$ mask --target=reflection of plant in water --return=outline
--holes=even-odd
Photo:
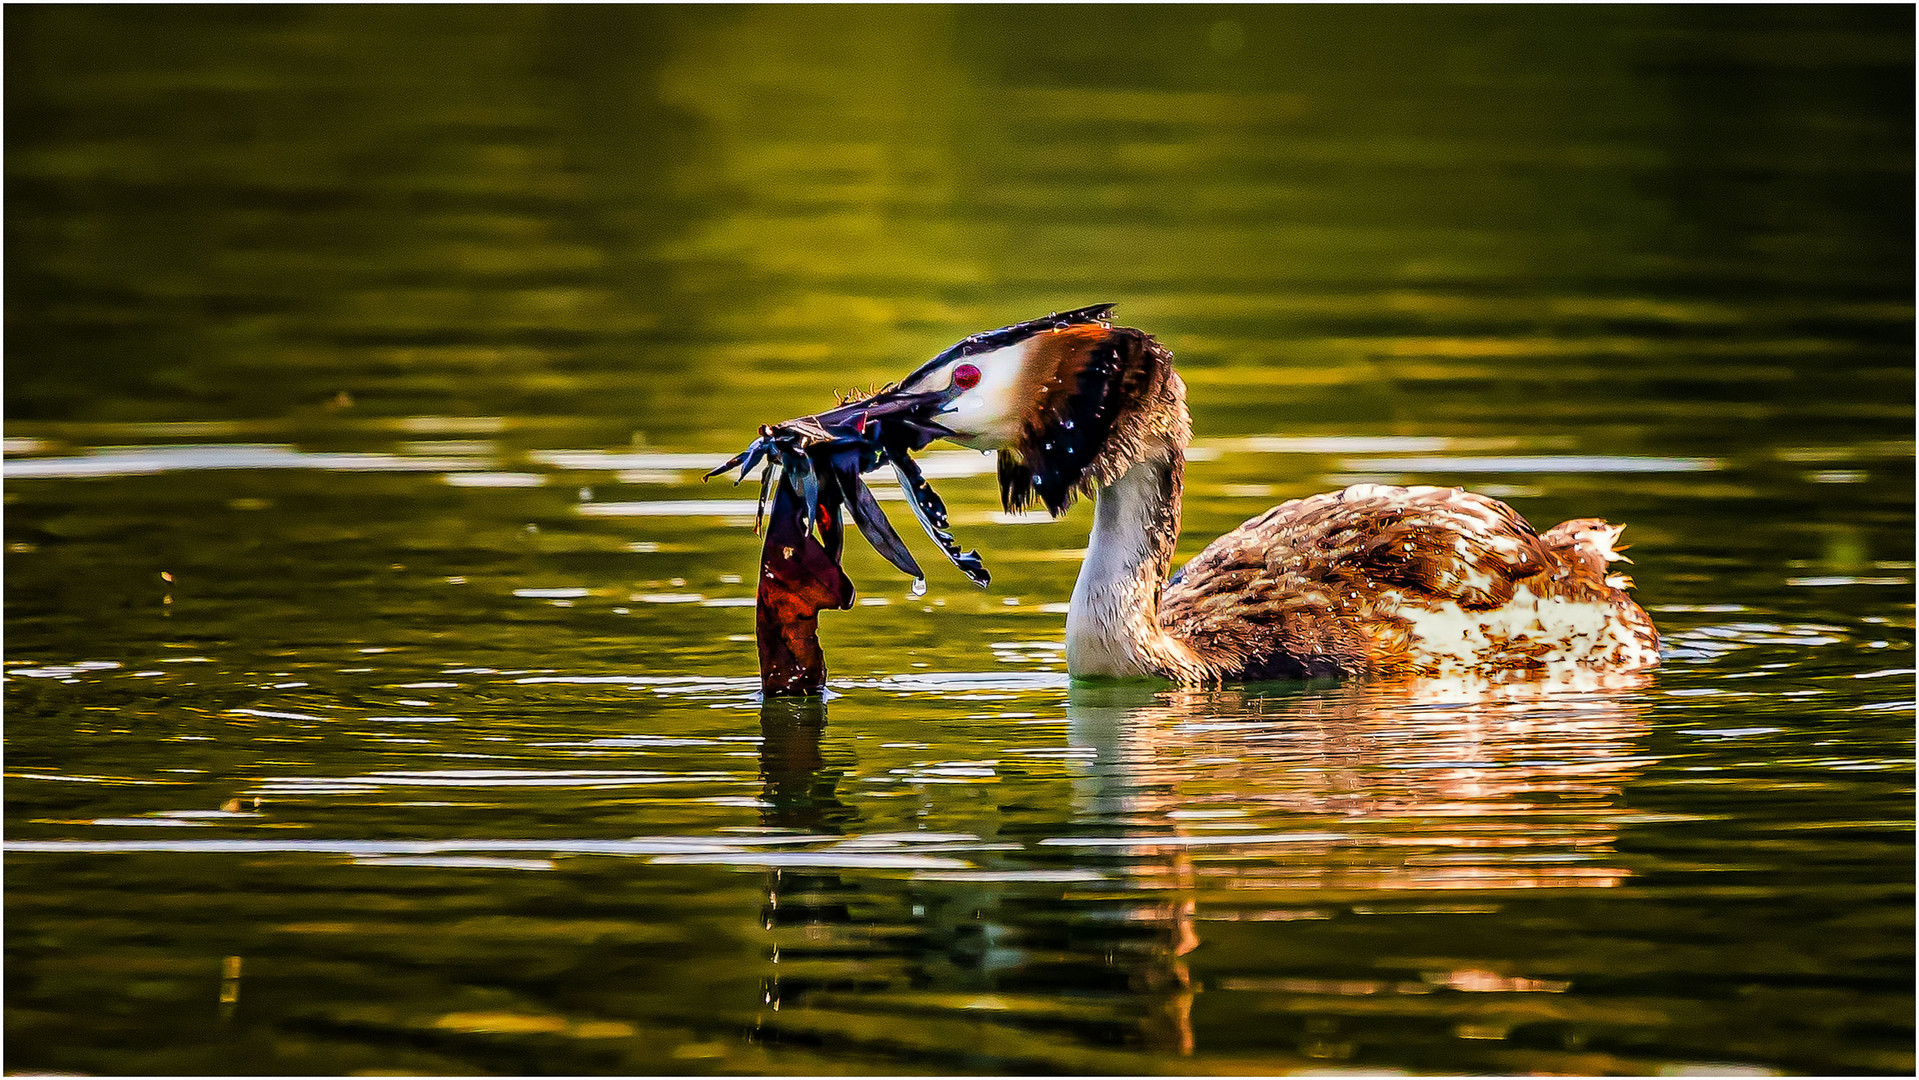
[[[826,705],[820,697],[766,697],[761,708],[762,823],[767,827],[816,834],[835,833],[855,815],[838,797],[837,788],[843,769],[828,768],[820,745],[826,722]],[[760,924],[770,932],[782,927],[849,925],[857,922],[845,902],[820,903],[809,899],[817,895],[840,896],[854,887],[838,874],[797,872],[775,868],[767,870]],[[762,1003],[778,1010],[784,989],[776,972],[762,981]],[[771,959],[776,966],[779,958],[776,945]]]
[[[826,723],[826,706],[820,697],[768,698],[763,702],[761,713],[762,741],[760,759],[763,810],[762,819],[765,826],[819,833],[833,832],[854,817],[854,811],[839,800],[837,786],[844,769],[828,769],[820,744]]]

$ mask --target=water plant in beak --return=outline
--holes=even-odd
[[[924,572],[880,509],[862,474],[890,464],[920,525],[952,563],[976,585],[986,587],[991,578],[976,550],[962,552],[951,533],[946,507],[910,455],[950,431],[931,417],[944,407],[949,394],[905,394],[888,390],[830,411],[761,427],[759,437],[743,452],[706,474],[707,479],[738,470],[737,485],[758,466],[761,470],[760,518],[763,522],[768,502],[790,485],[807,531],[812,529],[821,511],[836,514],[843,508],[874,548],[915,581],[915,596],[924,590]]]
[[[844,610],[853,606],[854,588],[841,567],[845,519],[849,517],[879,553],[914,579],[913,595],[924,594],[925,574],[880,508],[862,475],[890,463],[919,523],[951,561],[976,584],[984,588],[991,579],[976,551],[962,552],[950,532],[946,508],[910,455],[948,431],[929,417],[945,405],[939,394],[905,395],[884,391],[834,410],[762,427],[759,436],[746,450],[707,474],[707,479],[738,469],[737,485],[758,467],[762,486],[755,529],[765,535],[755,610],[763,694],[812,695],[824,690],[826,670],[817,638],[817,612],[829,608]]]

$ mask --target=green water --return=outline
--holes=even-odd
[[[9,7],[6,17],[6,1069],[111,1073],[1284,1073],[1288,1072],[1911,1073],[1913,1060],[1913,17],[1910,8],[1503,8]],[[1478,696],[1360,686],[1179,692],[1068,687],[1062,613],[1090,516],[1004,520],[986,458],[935,450],[926,469],[996,577],[975,591],[887,505],[933,575],[926,597],[856,541],[846,561],[864,604],[821,620],[836,697],[812,708],[755,700],[750,494],[696,480],[771,422],[905,372],[966,333],[1103,300],[1170,345],[1189,386],[1196,432],[1181,556],[1277,501],[1364,479],[1465,484],[1507,499],[1538,526],[1590,514],[1628,523],[1640,596],[1666,634],[1666,665],[1647,681],[1594,692]]]

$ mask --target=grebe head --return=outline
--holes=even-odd
[[[930,418],[946,429],[945,438],[976,449],[999,451],[1002,501],[1010,511],[1038,501],[1057,517],[1079,494],[1114,481],[1162,445],[1184,446],[1189,432],[1183,389],[1168,353],[1155,339],[1139,330],[1111,325],[1112,304],[1100,304],[973,335],[941,353],[901,382],[897,393],[932,408]]]
[[[945,437],[975,449],[995,450],[1007,447],[1019,439],[1041,383],[1060,374],[1060,361],[1113,329],[1106,319],[1115,305],[1101,304],[972,335],[940,353],[900,382],[900,391],[928,396],[943,394],[938,420],[953,433]]]
[[[849,516],[878,551],[923,586],[924,573],[887,521],[861,477],[883,464],[892,464],[919,522],[953,563],[981,587],[990,579],[976,551],[961,551],[948,530],[946,510],[910,456],[940,437],[982,450],[998,450],[1002,501],[1011,510],[1039,501],[1056,517],[1081,493],[1114,483],[1137,464],[1155,458],[1174,467],[1190,433],[1182,387],[1167,351],[1143,331],[1110,325],[1111,304],[1101,304],[972,336],[941,353],[897,385],[826,411],[763,427],[749,448],[709,473],[709,477],[738,469],[742,480],[763,462],[761,511],[772,501],[757,602],[763,690],[770,695],[817,693],[824,686],[825,670],[815,634],[818,611],[851,606],[854,591],[839,566],[844,520]]]

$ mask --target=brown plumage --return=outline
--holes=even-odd
[[[1190,440],[1190,427],[1171,354],[1152,337],[1136,330],[1091,323],[1050,332],[1033,338],[1016,393],[1030,403],[1015,441],[999,452],[999,474],[1003,500],[1008,509],[1023,509],[1037,499],[1056,517],[1080,494],[1092,495],[1099,487],[1112,484],[1142,459],[1148,447],[1171,442],[1183,446]]]
[[[1498,674],[1540,671],[1560,661],[1620,672],[1650,666],[1657,661],[1657,634],[1649,619],[1624,591],[1631,581],[1606,572],[1614,529],[1595,519],[1567,522],[1541,535],[1504,503],[1456,488],[1361,485],[1282,504],[1217,540],[1189,563],[1161,594],[1160,624],[1227,679],[1353,674]]]

